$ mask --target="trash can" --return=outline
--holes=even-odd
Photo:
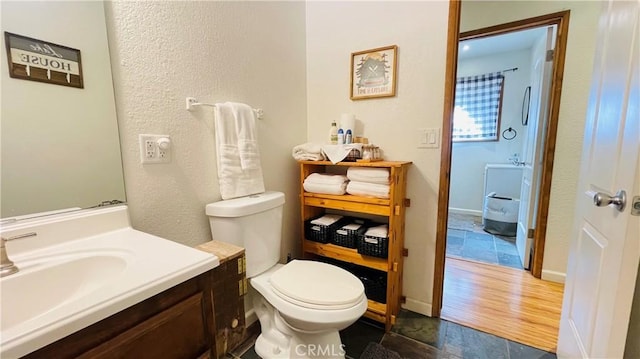
[[[519,199],[499,196],[494,192],[490,192],[485,198],[483,212],[483,225],[486,232],[493,234],[511,237],[516,237],[519,206]]]

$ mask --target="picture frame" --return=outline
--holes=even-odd
[[[356,100],[395,96],[396,91],[397,69],[397,45],[393,45],[351,53],[350,78],[350,100]]]
[[[84,88],[81,54],[80,50],[46,41],[4,31],[5,43],[10,77],[13,78],[78,88]]]

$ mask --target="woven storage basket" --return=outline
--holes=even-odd
[[[362,282],[364,286],[365,290],[365,294],[369,300],[372,300],[381,303],[386,304],[386,292],[387,280],[385,274],[377,274],[373,271],[367,271],[367,273],[361,273],[358,277]]]
[[[350,218],[349,220],[345,221],[344,225],[338,228],[334,231],[332,239],[332,243],[341,246],[349,248],[357,248],[357,244],[358,238],[364,234],[367,228],[366,225],[366,220],[362,219],[354,218]],[[362,225],[358,230],[345,229],[344,226],[352,223]]]
[[[358,253],[365,255],[382,258],[387,258],[388,254],[388,244],[389,242],[388,237],[377,237],[364,234],[358,238],[357,243],[357,249]]]
[[[314,224],[310,223],[313,219],[305,222],[305,235],[307,240],[323,243],[327,243],[331,242],[336,229],[341,227],[344,223],[344,218],[337,221],[330,225],[326,226]]]

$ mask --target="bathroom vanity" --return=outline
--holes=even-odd
[[[365,316],[385,324],[387,332],[394,323],[403,299],[402,294],[403,259],[409,252],[404,248],[405,218],[405,211],[411,202],[406,197],[406,189],[407,171],[412,162],[394,161],[366,162],[340,162],[336,164],[326,161],[299,161],[300,171],[300,191],[302,222],[302,245],[303,255],[308,258],[318,256],[377,270],[386,273],[387,280],[386,289],[386,303],[369,299],[367,312]],[[323,215],[327,209],[345,213],[346,215],[361,214],[374,217],[379,221],[389,223],[388,254],[386,258],[379,258],[360,254],[354,249],[344,247],[329,243],[319,243],[305,238],[304,227],[304,221]],[[333,195],[305,192],[303,188],[303,180],[312,173],[321,173],[346,171],[346,167],[368,167],[387,168],[390,172],[390,199],[385,199],[364,197],[351,195]]]
[[[27,355],[23,358],[161,358],[174,359],[191,358],[216,358],[213,316],[213,307],[211,291],[212,271],[209,271],[152,297]]]
[[[216,356],[212,288],[212,270],[220,264],[217,256],[130,228],[127,205],[72,211],[3,223],[1,230],[9,257],[20,270],[16,273],[0,278],[0,304],[2,313],[0,329],[0,357],[5,358],[67,358],[138,357],[193,358]]]

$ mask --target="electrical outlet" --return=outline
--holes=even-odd
[[[170,163],[170,146],[171,144],[169,135],[160,135],[140,134],[139,137],[141,163],[145,164]]]

